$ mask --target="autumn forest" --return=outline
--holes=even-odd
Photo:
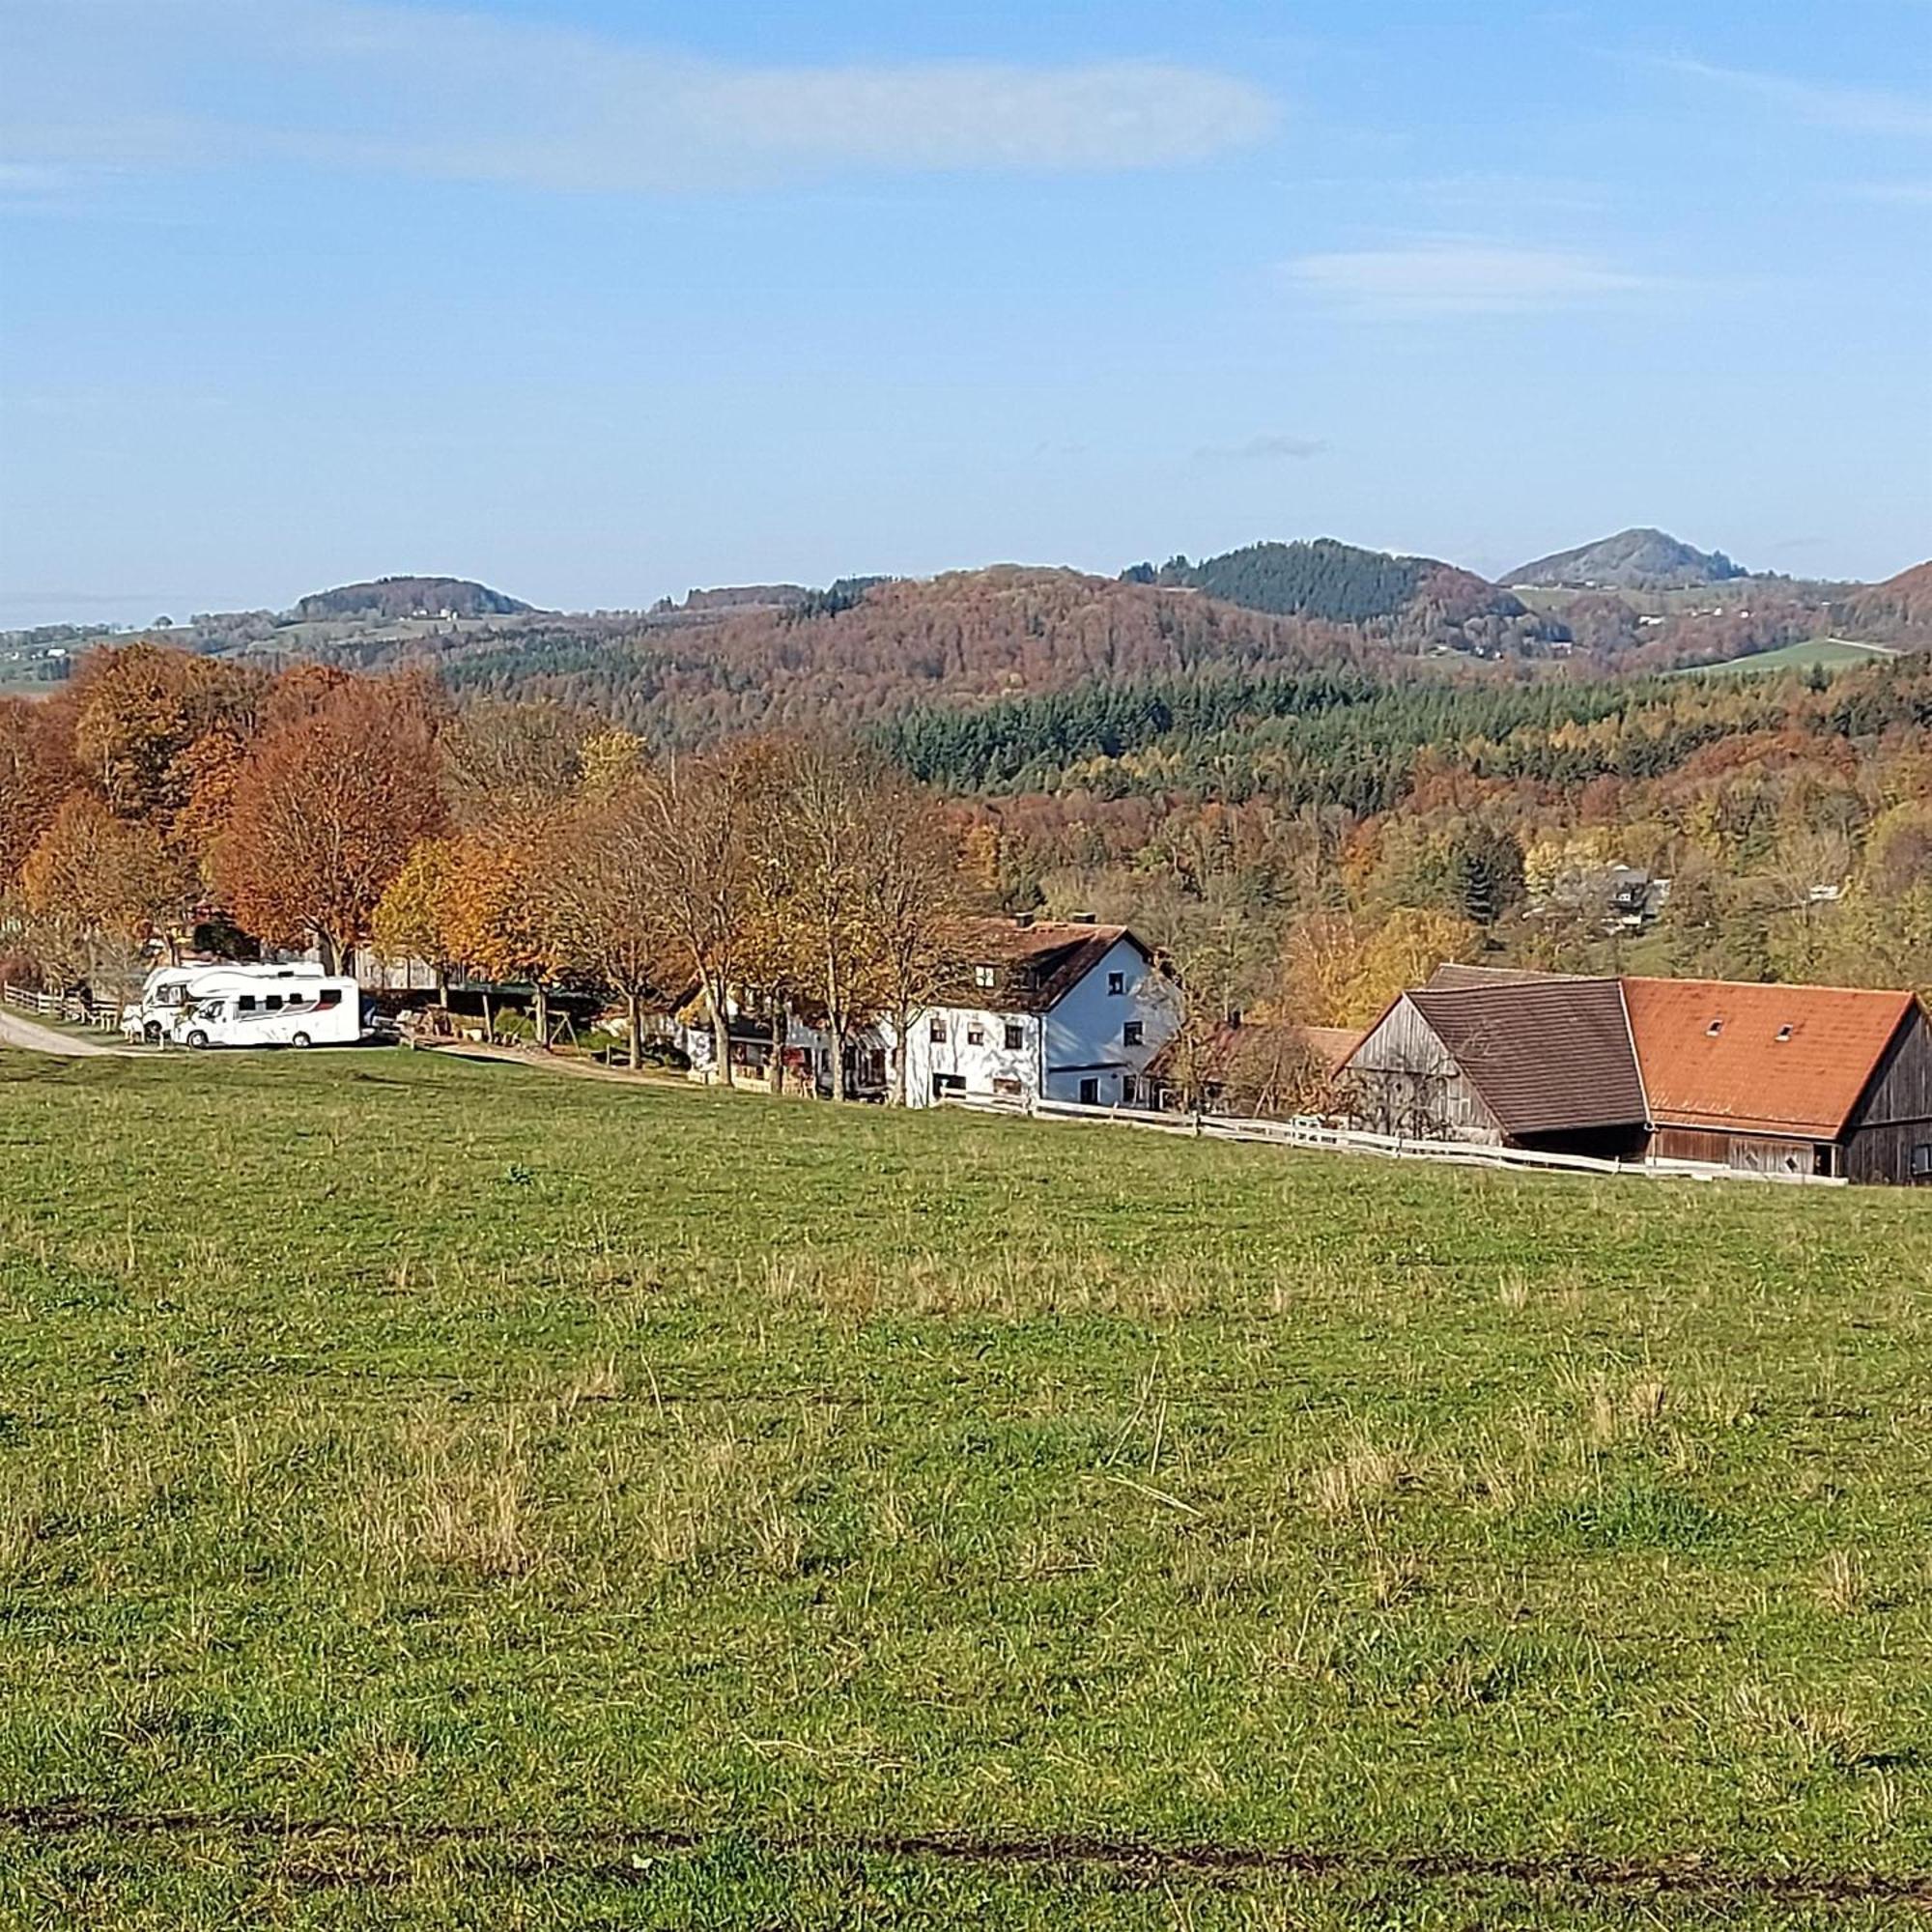
[[[116,996],[160,945],[309,947],[333,960],[371,947],[546,997],[572,987],[639,1012],[694,994],[750,987],[842,1036],[918,1002],[947,963],[947,929],[968,912],[1085,911],[1133,923],[1175,968],[1203,1010],[1356,1023],[1441,959],[1900,985],[1932,979],[1932,658],[1908,652],[1853,669],[1719,678],[1399,653],[1350,626],[1241,608],[1175,584],[1106,582],[1062,573],[979,572],[926,585],[863,584],[812,604],[616,639],[546,643],[540,621],[488,650],[386,662],[377,668],[117,641],[90,651],[46,697],[0,699],[0,875],[7,976]]]

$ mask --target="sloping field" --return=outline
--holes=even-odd
[[[1818,638],[1715,664],[1691,666],[1667,674],[1677,676],[1705,675],[1758,675],[1797,669],[1821,668],[1827,670],[1866,668],[1886,658],[1900,655],[1892,646],[1865,644],[1833,638]]]
[[[1890,1194],[1435,1173],[1085,1128],[609,1087],[402,1053],[51,1064],[0,1054],[0,1925],[1640,1926],[1893,1923],[1932,1892],[1932,1200]]]

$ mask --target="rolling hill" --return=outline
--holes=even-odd
[[[1860,639],[1932,649],[1932,559],[1907,569],[1884,582],[1857,589],[1833,605],[1832,614],[1834,628]]]
[[[1537,616],[1511,593],[1465,570],[1431,557],[1384,554],[1325,538],[1311,541],[1259,543],[1195,563],[1179,555],[1159,569],[1142,563],[1124,574],[1126,581],[1199,591],[1246,609],[1357,627],[1401,646],[1457,648],[1491,654],[1519,652],[1567,638],[1561,625]]]
[[[1503,577],[1502,584],[1553,588],[1644,590],[1678,588],[1728,582],[1750,574],[1721,552],[1704,553],[1654,527],[1637,527],[1528,563]]]
[[[387,622],[425,617],[475,618],[527,614],[536,608],[480,583],[451,577],[395,576],[340,586],[300,598],[290,614],[298,622],[366,619]]]

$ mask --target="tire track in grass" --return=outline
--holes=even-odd
[[[1223,1883],[1250,1875],[1342,1881],[1366,1878],[1685,1895],[1785,1905],[1898,1904],[1932,1909],[1932,1873],[1822,1869],[1814,1866],[1741,1867],[1694,1854],[1650,1859],[1623,1859],[1574,1853],[1541,1856],[1492,1856],[1463,1851],[1404,1852],[1358,1846],[1298,1848],[1205,1842],[1172,1844],[1083,1834],[980,1836],[951,1833],[710,1833],[681,1828],[579,1828],[546,1832],[486,1825],[111,1809],[70,1801],[0,1807],[0,1831],[47,1839],[100,1833],[128,1837],[214,1837],[285,1845],[383,1846],[399,1852],[452,1847],[478,1853],[486,1868],[511,1878],[570,1873],[636,1883],[650,1876],[642,1858],[697,1854],[728,1842],[775,1856],[875,1859],[968,1865],[1105,1870],[1131,1884],[1195,1879]],[[395,1883],[393,1873],[343,1871],[338,1878],[350,1885]]]

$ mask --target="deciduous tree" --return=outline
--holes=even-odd
[[[263,734],[237,779],[228,824],[214,851],[214,876],[240,922],[266,939],[292,945],[312,937],[330,971],[368,937],[376,904],[417,842],[439,831],[444,811],[437,784],[434,720],[424,694],[414,680],[354,680],[327,692],[311,711]]]

